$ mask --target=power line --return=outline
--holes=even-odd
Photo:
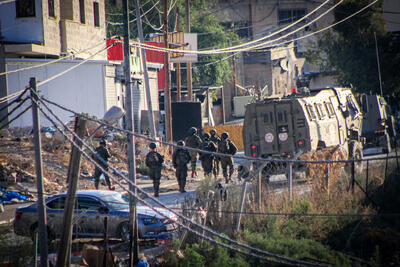
[[[158,6],[159,0],[151,7],[151,8],[141,15],[141,18],[151,11],[152,9],[156,7],[157,4]],[[123,23],[118,23],[110,22],[106,21],[107,24],[115,26],[121,26],[125,24]],[[133,23],[134,22],[138,19],[136,18],[130,21],[129,22],[129,23]]]
[[[3,4],[12,3],[10,2],[14,2],[17,0],[3,0],[5,1],[0,1],[0,5]]]
[[[136,46],[143,46],[148,48],[151,50],[161,51],[176,52],[184,53],[201,54],[218,54],[230,52],[236,52],[247,51],[262,45],[273,42],[276,40],[271,40],[257,45],[251,46],[245,48],[241,48],[261,41],[267,39],[280,33],[301,22],[310,16],[321,8],[331,0],[327,0],[315,9],[298,20],[272,33],[268,35],[252,41],[242,44],[230,47],[218,49],[208,50],[183,50],[164,48],[159,48],[154,46],[143,44],[136,44]],[[287,36],[304,28],[313,23],[321,17],[325,15],[339,5],[344,0],[340,0],[334,7],[329,9],[323,13],[315,19],[311,20],[311,21],[286,35]]]
[[[0,127],[0,131],[1,130],[5,128],[9,125],[14,121],[24,114],[25,113],[33,106],[31,105],[29,105],[29,106],[25,108],[25,109],[12,119],[10,120],[5,124]]]
[[[9,74],[21,71],[23,71],[36,68],[41,67],[58,62],[67,58],[75,56],[75,53],[60,58],[55,60],[51,61],[41,64],[23,68],[18,69],[0,73],[0,76]],[[102,41],[86,49],[82,50],[76,52],[76,54],[80,54],[90,50],[104,43],[104,41]]]
[[[229,238],[201,225],[182,215],[173,211],[157,199],[151,196],[145,191],[134,184],[117,170],[111,166],[110,167],[118,176],[126,181],[147,197],[154,201],[162,207],[171,212],[180,218],[194,225],[211,234],[231,243],[256,252],[266,255],[270,257],[274,257],[294,263],[295,263],[295,266],[327,266],[294,259],[283,256],[258,249]],[[116,179],[114,179],[112,174],[102,168],[102,166],[95,161],[89,156],[72,140],[69,137],[65,132],[57,128],[71,143],[79,149],[79,150],[87,159],[98,167],[107,174],[124,189],[131,193],[135,197],[144,203],[159,214],[166,216],[166,215],[156,209],[148,202],[132,192],[124,188],[124,186]],[[255,257],[269,261],[282,264],[283,262],[274,260],[255,254],[246,252],[213,239],[206,236],[177,221],[175,222],[189,231],[201,236],[212,242],[246,255]],[[62,122],[47,106],[38,96],[39,100],[46,108],[63,126],[66,129],[94,155],[100,161],[104,162],[104,160],[95,153],[93,149],[89,146]],[[55,127],[58,127],[55,123],[43,110],[40,106],[38,106],[42,113],[52,122]],[[284,264],[293,265],[286,263]]]

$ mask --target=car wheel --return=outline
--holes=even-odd
[[[118,228],[118,235],[124,242],[128,242],[129,240],[130,235],[130,231],[129,222],[124,222],[120,224]]]

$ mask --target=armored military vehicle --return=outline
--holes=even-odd
[[[362,94],[358,98],[363,114],[363,123],[362,136],[365,137],[366,141],[364,148],[374,148],[378,149],[377,153],[381,152],[386,153],[390,152],[392,147],[392,143],[395,144],[396,143],[391,141],[396,138],[396,132],[394,124],[394,118],[391,112],[390,107],[387,103],[384,98],[378,95],[373,95]]]
[[[245,114],[243,132],[244,150],[246,156],[269,158],[292,158],[296,155],[311,151],[333,146],[343,146],[349,158],[362,158],[362,114],[358,104],[350,88],[327,88],[310,90],[306,88],[301,88],[297,92],[293,90],[292,94],[279,98],[269,98],[247,105]],[[271,162],[265,167],[264,172],[271,174],[282,173],[286,171],[285,164],[278,164]]]

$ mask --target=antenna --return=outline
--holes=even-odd
[[[382,83],[381,78],[381,74],[380,65],[378,49],[377,43],[376,32],[374,32],[375,43],[376,49],[376,54],[378,69],[379,80],[380,86],[380,91],[382,98],[383,96]]]

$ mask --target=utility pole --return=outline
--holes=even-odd
[[[41,146],[40,127],[39,112],[37,104],[38,98],[36,94],[37,92],[37,85],[36,78],[32,77],[30,80],[30,87],[35,93],[31,92],[32,106],[33,129],[35,146],[35,160],[36,170],[37,190],[38,198],[37,203],[38,207],[39,229],[39,237],[40,257],[41,267],[49,267],[48,258],[48,247],[47,222],[46,211],[44,203],[43,193],[44,189],[43,184],[43,173],[41,153]]]
[[[156,137],[156,131],[155,127],[153,110],[150,89],[149,78],[148,74],[146,56],[144,47],[141,47],[141,57],[144,70],[144,78],[146,95],[148,110],[148,116],[151,134],[152,138]],[[135,0],[135,7],[136,11],[137,23],[139,39],[141,44],[144,44],[144,41],[142,24],[138,0]]]
[[[177,92],[177,96],[176,100],[177,102],[181,102],[181,66],[179,62],[177,64],[176,74]],[[176,19],[176,24],[175,22],[176,27],[176,31],[179,32],[179,7],[177,7],[177,9],[176,14],[177,12]]]
[[[234,83],[233,86],[233,95],[236,96],[237,96],[237,90],[236,83],[237,85],[236,72],[236,64],[235,53],[232,58],[232,67],[233,83]]]
[[[172,142],[172,127],[171,100],[170,81],[169,58],[169,52],[165,51],[165,63],[164,67],[165,73],[164,100],[166,116],[165,118],[166,124],[166,137],[168,142]],[[168,36],[168,9],[167,0],[163,0],[164,6],[164,46],[165,48],[169,48]]]
[[[78,139],[74,137],[74,141],[78,146],[79,148],[72,146],[72,150],[71,155],[67,176],[68,182],[68,188],[67,195],[63,217],[63,226],[58,253],[56,267],[60,267],[69,266],[69,255],[72,233],[72,225],[73,219],[74,207],[76,200],[76,192],[79,178],[81,163],[81,152],[78,150],[82,148],[82,143]],[[80,117],[77,117],[75,123],[75,131],[79,138],[83,137],[86,130],[86,120]]]
[[[192,101],[193,97],[192,96],[192,69],[191,62],[187,62],[186,64],[187,80],[187,85],[188,101]],[[189,0],[186,0],[185,4],[186,18],[186,32],[189,33],[190,33],[190,7]]]
[[[124,37],[124,71],[126,95],[125,99],[126,113],[125,117],[126,125],[126,129],[133,133],[134,125],[132,103],[132,95],[130,65],[130,58],[129,13],[129,7],[128,0],[123,0]],[[129,217],[130,233],[129,260],[129,267],[133,267],[138,261],[138,255],[139,251],[138,242],[138,227],[137,220],[136,199],[129,193],[130,197],[129,205],[130,211]],[[135,137],[129,132],[127,136],[128,147],[127,152],[129,175],[129,180],[136,186],[136,172]],[[129,184],[129,190],[137,196],[137,189],[131,184]],[[138,86],[137,81],[135,86]]]

